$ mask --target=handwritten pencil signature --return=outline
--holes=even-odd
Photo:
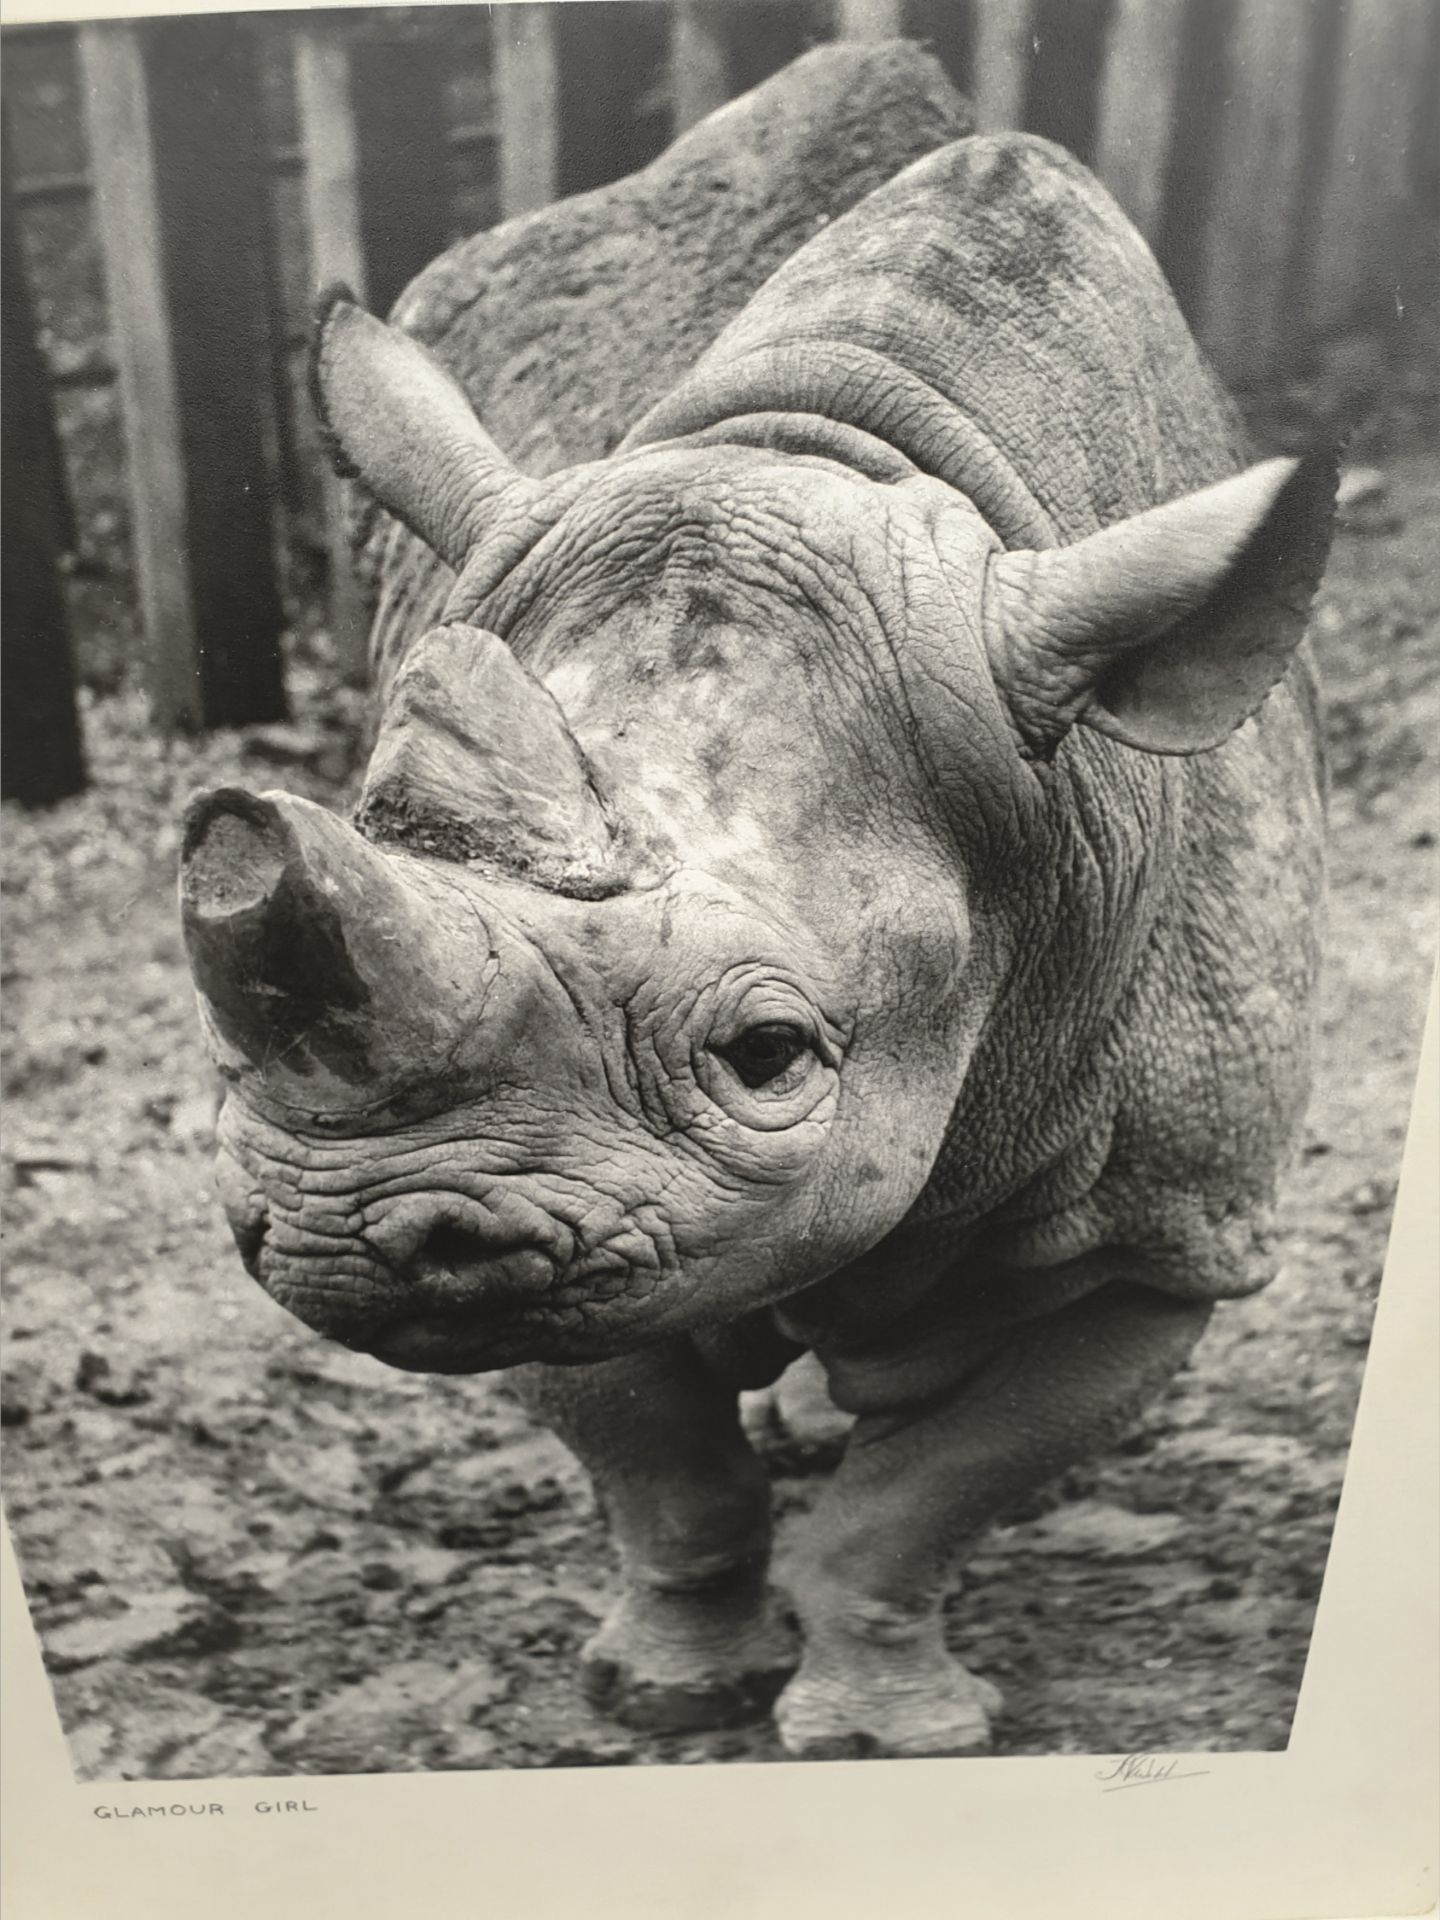
[[[1119,1759],[1106,1771],[1099,1772],[1094,1776],[1106,1792],[1182,1779],[1203,1777],[1210,1769],[1191,1769],[1181,1772],[1179,1759],[1166,1760],[1149,1753],[1132,1753]]]

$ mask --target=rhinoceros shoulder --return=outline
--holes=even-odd
[[[632,441],[714,424],[728,412],[804,409],[869,430],[972,499],[1010,545],[1065,542],[1234,471],[1244,458],[1244,438],[1234,408],[1208,368],[1153,256],[1106,188],[1062,149],[1036,136],[1013,133],[964,137],[913,162],[792,254],[730,324],[682,384],[632,435]]]

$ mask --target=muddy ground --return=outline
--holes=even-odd
[[[782,1759],[768,1727],[688,1738],[635,1736],[598,1719],[576,1699],[575,1653],[613,1591],[614,1570],[585,1480],[554,1441],[530,1427],[498,1379],[422,1380],[324,1345],[266,1301],[240,1269],[210,1190],[211,1081],[201,1055],[171,902],[177,818],[186,791],[221,777],[334,797],[347,769],[346,716],[312,698],[296,726],[164,753],[133,696],[90,704],[93,791],[45,816],[7,819],[5,1214],[8,1282],[4,1370],[8,1511],[77,1773],[95,1780]],[[1397,457],[1341,535],[1317,620],[1335,763],[1332,926],[1316,1099],[1288,1200],[1289,1264],[1271,1291],[1225,1309],[1166,1401],[1112,1454],[1067,1476],[989,1532],[949,1617],[953,1648],[1007,1692],[1001,1754],[1275,1748],[1285,1744],[1321,1582],[1379,1280],[1436,939],[1435,744],[1440,738],[1440,462]],[[834,1456],[769,1428],[757,1436],[772,1460],[780,1533],[812,1498]]]

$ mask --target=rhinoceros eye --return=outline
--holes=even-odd
[[[787,1072],[809,1048],[807,1035],[798,1027],[783,1022],[768,1022],[747,1028],[733,1040],[715,1049],[719,1057],[727,1063],[746,1087],[754,1089],[769,1085]]]

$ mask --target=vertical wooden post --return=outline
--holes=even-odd
[[[1025,128],[1062,145],[1088,166],[1093,160],[1106,38],[1111,0],[1032,0],[1030,19],[1032,51],[1021,118]]]
[[[499,7],[493,12],[495,84],[498,113],[500,196],[503,216],[507,219],[543,206],[558,196],[560,167],[558,7],[527,2]]]
[[[836,31],[839,38],[857,40],[883,40],[901,36],[904,32],[904,0],[836,0]]]
[[[975,22],[971,0],[903,0],[901,32],[907,37],[921,41],[934,56],[958,90],[973,100],[975,72]]]
[[[155,719],[164,731],[197,731],[204,723],[196,626],[187,551],[188,534],[177,384],[171,341],[147,83],[138,27],[128,23],[81,26],[79,45],[99,231],[105,267],[108,316],[124,426],[132,545],[146,654],[146,681]]]
[[[689,128],[735,95],[731,41],[725,10],[713,0],[680,0],[673,12],[670,60],[670,88],[673,128],[677,133]]]
[[[359,224],[369,302],[374,312],[387,314],[407,284],[443,250],[449,239],[448,162],[441,62],[432,38],[378,28],[354,34],[348,47],[359,194]]]
[[[1117,0],[1111,22],[1098,119],[1095,170],[1152,248],[1158,237],[1180,66],[1181,33],[1185,0]]]
[[[46,805],[81,790],[86,785],[64,597],[58,570],[62,540],[60,494],[55,484],[55,443],[47,371],[35,336],[35,317],[14,215],[8,159],[0,179],[0,378],[3,382],[5,413],[0,480],[6,510],[0,520],[0,672],[4,686],[0,710],[0,794],[28,805]]]
[[[360,304],[368,303],[368,281],[360,209],[359,144],[351,96],[349,50],[332,26],[300,26],[294,41],[294,66],[312,283],[316,291],[337,281],[349,286]],[[348,534],[344,483],[329,472],[324,477],[325,532],[329,574],[327,615],[337,666],[348,685],[363,685],[368,677],[367,642],[368,621],[355,575]]]
[[[1017,128],[1021,122],[1032,55],[1032,0],[972,0],[974,11],[973,67],[972,91],[978,130],[986,132]]]
[[[1290,240],[1297,224],[1305,184],[1302,174],[1311,0],[1239,0],[1232,21],[1228,63],[1229,87],[1216,138],[1216,169],[1203,246],[1198,306],[1193,318],[1198,336],[1227,380],[1240,385],[1272,374],[1296,353],[1297,343],[1287,337],[1288,316],[1283,299]]]
[[[672,131],[679,132],[729,100],[754,87],[804,52],[815,36],[818,14],[802,0],[679,0],[672,12],[669,84],[673,117]],[[883,37],[901,27],[881,31],[882,17],[899,16],[908,0],[841,0],[853,12],[851,25],[836,24],[848,37]],[[953,0],[937,0],[937,4],[951,5]]]
[[[1433,0],[1349,0],[1344,17],[1333,133],[1314,231],[1308,307],[1313,326],[1327,332],[1364,317],[1395,321],[1397,300],[1404,309],[1407,258],[1418,252],[1419,219],[1411,164],[1425,116],[1440,115],[1440,76]]]
[[[748,91],[801,55],[820,34],[822,15],[813,0],[725,0],[719,10],[727,21],[733,95]]]
[[[409,280],[441,251],[448,237],[447,163],[440,69],[432,47],[418,39],[335,21],[300,26],[294,42],[296,98],[304,165],[305,198],[313,287],[342,282],[372,311],[386,313]],[[362,686],[368,677],[367,612],[355,579],[348,533],[344,483],[327,474],[324,493],[329,577],[328,621],[337,663],[346,682]]]
[[[257,86],[247,26],[237,17],[210,16],[145,27],[129,22],[84,25],[80,49],[114,352],[124,418],[134,545],[151,695],[158,723],[169,731],[276,719],[285,711],[279,640],[283,620],[276,583],[259,395],[263,388],[262,207],[257,139]]]
[[[332,25],[301,24],[294,36],[294,68],[312,279],[318,287],[337,280],[348,284],[361,304],[368,302],[366,265],[361,226],[359,144],[351,96],[349,47]]]
[[[648,110],[650,101],[663,87],[668,49],[666,14],[650,0],[584,0],[584,4],[555,6],[558,59],[558,136],[557,191],[561,196],[585,191],[629,174],[657,156],[669,139],[668,117]]]
[[[1187,319],[1194,325],[1202,297],[1205,240],[1219,158],[1220,129],[1226,108],[1229,85],[1227,58],[1229,28],[1235,0],[1187,0],[1182,10],[1177,60],[1180,77],[1173,98],[1173,118],[1163,182],[1154,219],[1153,250]]]
[[[446,148],[441,75],[434,48],[413,37],[358,31],[335,22],[301,26],[295,34],[295,77],[313,277],[319,284],[342,279],[374,312],[387,313],[406,284],[442,250],[449,237]]]

